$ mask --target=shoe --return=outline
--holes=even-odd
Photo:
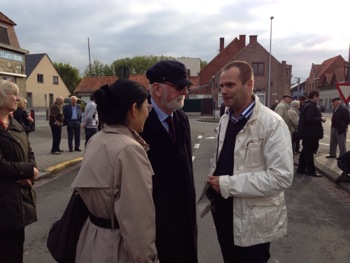
[[[349,184],[350,180],[350,177],[347,173],[343,172],[335,181],[335,183],[339,184],[341,182],[348,182]]]
[[[328,154],[327,153],[326,158],[336,158],[336,156],[334,155]]]
[[[58,151],[60,152],[64,152],[64,150],[59,149]]]
[[[69,149],[69,152],[73,152],[73,150],[71,149]]]
[[[80,152],[81,152],[81,149],[77,148],[77,149],[74,150]]]
[[[300,174],[306,174],[306,171],[305,170],[301,170],[297,169],[297,173]]]
[[[306,172],[306,175],[316,177],[322,177],[322,175],[316,172],[312,173]]]
[[[56,152],[51,152],[51,154],[58,155],[61,153],[58,151],[54,151]]]

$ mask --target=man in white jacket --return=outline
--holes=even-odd
[[[290,133],[285,121],[277,114],[260,103],[258,97],[253,93],[254,83],[254,77],[252,68],[248,63],[241,61],[234,61],[225,66],[222,71],[219,83],[224,102],[229,109],[221,118],[218,131],[217,144],[208,181],[207,188],[204,197],[210,200],[212,214],[216,228],[224,262],[242,262],[266,263],[270,256],[269,250],[270,242],[287,234],[287,214],[284,196],[284,190],[291,186],[294,172],[292,147]]]

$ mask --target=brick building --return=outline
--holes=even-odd
[[[224,38],[220,38],[219,49],[219,53],[199,72],[199,89],[191,91],[191,98],[198,98],[203,97],[210,98],[214,98],[215,105],[219,106],[221,104],[222,100],[219,90],[218,82],[222,67],[228,63],[235,60],[243,60],[249,62],[253,68],[255,76],[255,84],[254,91],[259,97],[262,103],[267,105],[268,99],[268,78],[269,58],[270,54],[262,45],[258,43],[256,34],[249,36],[249,42],[246,46],[246,35],[240,35],[238,39],[237,37],[224,48]],[[280,100],[283,94],[290,94],[292,67],[291,65],[286,64],[286,61],[279,62],[275,57],[271,56],[271,68],[270,105],[275,100]]]
[[[20,90],[20,95],[25,97],[26,93],[26,86],[25,63],[25,54],[29,53],[29,51],[21,48],[14,28],[16,25],[14,22],[2,13],[0,11],[0,79],[4,79],[9,80],[15,82],[18,86]]]

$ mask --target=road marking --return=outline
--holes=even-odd
[[[195,160],[195,156],[192,156],[192,162]]]
[[[201,144],[195,144],[194,147],[194,149],[198,149],[200,145]]]
[[[204,137],[201,135],[200,135],[196,138],[201,139]]]

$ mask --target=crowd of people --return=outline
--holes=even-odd
[[[211,212],[224,262],[267,263],[270,257],[270,242],[287,235],[287,211],[284,193],[292,184],[294,172],[293,155],[300,154],[297,173],[319,177],[314,164],[314,154],[318,148],[318,142],[323,136],[322,123],[326,121],[316,106],[319,100],[319,92],[315,90],[295,101],[288,93],[270,109],[262,104],[253,92],[255,80],[251,65],[243,61],[232,61],[222,69],[219,80],[223,101],[212,163],[208,176],[204,176],[205,186],[200,197],[196,200],[192,159],[191,131],[188,117],[182,109],[185,97],[192,82],[188,79],[186,67],[180,61],[162,60],[148,69],[146,75],[150,83],[148,89],[131,80],[118,80],[110,85],[104,85],[93,93],[83,115],[76,96],[70,96],[70,103],[65,106],[63,96],[58,96],[51,105],[49,123],[52,133],[52,154],[60,154],[64,151],[60,147],[62,127],[67,126],[69,151],[80,151],[80,129],[85,128],[85,146],[82,164],[71,187],[77,189],[89,212],[77,243],[76,262],[129,262],[198,263],[196,205],[202,217]],[[0,215],[0,262],[23,262],[24,227],[36,221],[35,196],[32,186],[39,173],[24,124],[34,122],[26,112],[26,104],[18,95],[18,87],[12,82],[0,80],[0,204],[4,209]],[[350,120],[349,113],[345,114],[339,98],[332,100],[333,110],[330,153],[326,158],[335,158],[338,144],[341,156],[347,152],[344,140]],[[10,196],[17,196],[15,203]]]

